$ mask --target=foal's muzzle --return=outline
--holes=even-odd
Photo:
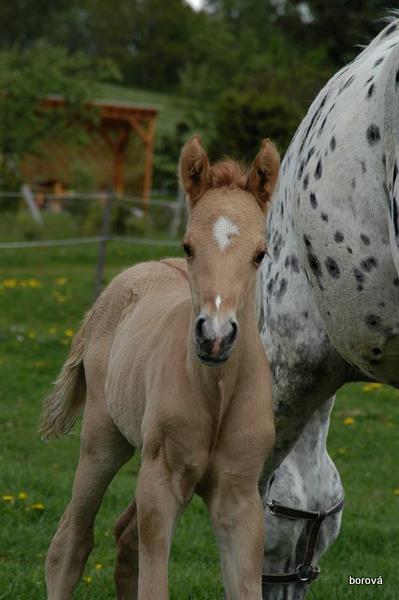
[[[239,328],[237,321],[233,318],[229,318],[220,323],[217,318],[202,314],[197,318],[194,328],[194,338],[198,357],[207,364],[216,366],[226,361],[229,357],[235,345],[238,335]]]

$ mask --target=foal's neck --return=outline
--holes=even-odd
[[[239,336],[236,345],[227,361],[219,366],[210,366],[202,363],[197,356],[193,336],[193,325],[196,318],[192,310],[188,335],[187,352],[187,370],[191,381],[194,387],[199,387],[205,396],[211,398],[220,397],[222,388],[224,398],[229,398],[234,391],[238,380],[242,374],[244,361],[251,361],[252,353],[259,351],[256,339],[260,340],[260,335],[257,327],[255,299],[256,284],[254,283],[248,290],[243,306],[236,312],[240,328]]]

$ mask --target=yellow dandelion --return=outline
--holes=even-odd
[[[395,488],[393,491],[393,493],[395,496],[399,496],[399,488]]]
[[[73,337],[74,333],[75,332],[71,329],[67,329],[64,331],[64,335],[67,337]]]
[[[59,330],[55,327],[49,327],[48,329],[48,333],[52,335],[56,334],[58,331]]]
[[[88,584],[90,584],[92,581],[92,577],[90,576],[84,576],[83,579],[84,582]]]
[[[28,498],[28,494],[25,492],[21,492],[18,494],[18,498],[21,500],[26,500]]]
[[[39,502],[35,503],[30,506],[30,509],[34,510],[38,510],[39,511],[44,510],[45,507],[43,503]]]
[[[346,425],[351,425],[355,423],[355,419],[352,417],[347,417],[343,420],[343,424]]]
[[[32,278],[30,279],[29,280],[29,286],[33,288],[36,288],[41,286],[41,282],[39,280]]]
[[[95,569],[98,571],[102,569],[103,567],[104,566],[100,563],[96,563],[95,565]]]
[[[368,392],[377,390],[382,388],[383,386],[383,384],[379,383],[366,383],[362,388],[363,391]]]
[[[14,288],[16,287],[18,283],[16,279],[15,278],[11,278],[9,279],[5,279],[3,283],[4,287],[9,288]]]
[[[2,496],[3,501],[10,503],[14,502],[14,496],[10,494],[6,494]]]
[[[55,282],[57,285],[61,286],[66,284],[67,280],[65,277],[60,277],[56,279]]]
[[[36,337],[36,332],[34,331],[30,331],[27,333],[27,337],[31,339],[37,338]]]

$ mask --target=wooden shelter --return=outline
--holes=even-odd
[[[139,139],[144,148],[144,156],[140,150],[140,159],[144,158],[143,163],[143,173],[141,191],[144,207],[147,208],[150,198],[152,178],[156,119],[160,109],[150,106],[142,106],[131,103],[108,100],[95,100],[86,106],[98,110],[98,121],[94,127],[89,127],[90,143],[85,146],[78,160],[89,162],[96,166],[97,172],[96,183],[100,188],[111,184],[116,192],[122,194],[133,190],[126,190],[126,182],[128,171],[136,165],[129,164],[129,145],[134,137]],[[39,177],[44,181],[61,182],[68,188],[70,178],[70,157],[67,149],[62,145],[62,140],[51,140],[45,142],[46,158],[30,156],[24,162],[23,171],[25,179],[31,183],[40,184]],[[59,96],[48,96],[41,101],[47,109],[58,109],[64,106],[64,99]]]

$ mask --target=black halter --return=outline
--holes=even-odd
[[[342,510],[344,503],[344,496],[342,496],[339,501],[326,511],[307,511],[296,509],[281,505],[275,499],[267,503],[272,515],[292,519],[302,519],[314,521],[309,534],[304,558],[302,563],[298,565],[295,571],[283,574],[262,574],[262,586],[264,587],[268,584],[286,584],[294,582],[310,583],[317,579],[320,574],[320,567],[312,565],[316,544],[321,526],[325,518],[335,514]]]

